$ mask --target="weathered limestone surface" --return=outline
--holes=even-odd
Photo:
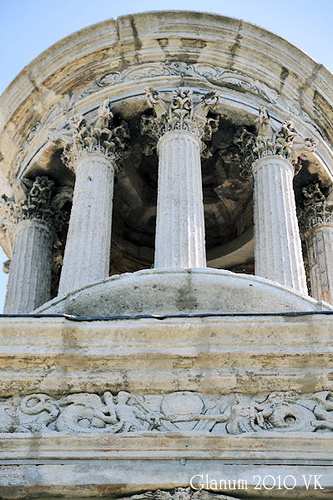
[[[297,133],[291,122],[285,122],[277,133],[272,130],[268,113],[266,109],[260,108],[257,123],[257,135],[253,141],[253,157],[257,158],[252,165],[254,182],[254,214],[255,268],[256,275],[272,280],[307,295],[306,279],[301,246],[301,242],[297,220],[295,198],[293,188],[294,167],[293,146]]]
[[[61,214],[54,204],[54,182],[46,176],[36,176],[34,180],[26,179],[16,180],[13,184],[11,199],[4,195],[1,201],[1,231],[11,235],[13,242],[13,249],[4,312],[9,313],[25,313],[30,312],[50,299],[51,295],[51,279],[52,247],[55,235],[62,223]]]
[[[322,192],[318,183],[313,183],[303,188],[303,194],[305,198],[304,205],[304,209],[301,215],[301,221],[307,246],[307,254],[310,271],[311,290],[312,296],[318,300],[323,300],[329,303],[333,304],[333,244],[332,193],[325,197]]]
[[[189,132],[170,132],[164,135],[159,142],[159,180],[157,214],[154,268],[204,268],[206,264],[204,225],[200,152],[200,141]]]
[[[204,148],[202,140],[211,140],[212,132],[217,129],[217,120],[206,118],[208,111],[214,107],[218,100],[218,94],[212,93],[203,96],[200,102],[194,104],[191,90],[181,89],[174,91],[171,102],[167,103],[155,89],[148,89],[147,94],[147,101],[156,113],[156,118],[142,116],[141,127],[143,133],[158,141],[157,148],[159,159],[157,209],[155,253],[155,268],[202,268],[206,266],[204,226],[204,213],[202,189],[201,162],[201,153]]]
[[[109,101],[105,100],[99,108],[95,120],[90,124],[81,116],[73,117],[72,122],[72,142],[66,145],[63,156],[65,161],[76,171],[76,178],[72,209],[58,294],[61,295],[107,277],[109,274],[114,178],[116,167],[116,162],[125,146],[124,141],[127,134],[123,124],[117,127],[113,126],[113,115],[109,108]]]
[[[332,326],[330,316],[321,313],[308,316],[228,316],[224,318],[182,318],[79,322],[63,318],[3,318],[0,323],[1,383],[0,419],[1,425],[0,474],[1,494],[6,498],[36,494],[49,499],[60,492],[70,498],[79,498],[83,495],[129,495],[159,489],[188,487],[193,476],[209,473],[211,479],[247,480],[247,490],[227,488],[213,492],[252,498],[258,496],[256,475],[295,476],[297,486],[288,492],[288,498],[320,498],[321,490],[305,489],[303,475],[323,475],[320,482],[327,496],[331,494],[333,483],[331,470],[332,458]],[[285,498],[285,490],[272,489],[269,498]],[[21,427],[14,433],[13,422]],[[197,477],[194,484],[202,481]]]
[[[294,174],[294,168],[284,158],[268,156],[269,157],[257,160],[253,167],[254,187],[255,271],[257,275],[276,282],[307,295],[306,281],[298,226],[296,214],[296,209],[292,182]]]
[[[312,296],[319,300],[323,300],[333,305],[333,272],[332,268],[333,256],[333,224],[328,225],[320,225],[311,231],[308,232],[307,237],[309,257],[310,275]]]
[[[114,175],[114,166],[108,158],[100,154],[91,153],[84,156],[80,159],[78,164],[70,223],[64,258],[64,262],[59,286],[58,295],[62,295],[108,276],[110,256],[112,208]]]
[[[1,397],[39,393],[45,393],[52,397],[58,397],[71,392],[78,393],[82,392],[99,393],[109,391],[116,393],[123,390],[142,394],[165,393],[179,391],[193,391],[208,394],[213,390],[218,394],[247,393],[253,395],[267,392],[292,390],[300,394],[308,394],[326,390],[333,391],[332,370],[332,325],[331,314],[317,313],[286,316],[244,315],[204,318],[129,319],[102,321],[73,321],[63,318],[46,317],[36,318],[1,318],[0,367]]]
[[[156,462],[149,459],[145,460],[146,468],[141,467],[142,460],[105,460],[102,465],[96,460],[83,464],[82,459],[70,464],[21,465],[19,469],[12,465],[0,467],[0,478],[4,480],[3,490],[4,498],[11,498],[10,494],[22,492],[22,484],[26,485],[26,492],[40,494],[39,498],[55,500],[60,492],[66,500],[80,497],[88,491],[91,496],[85,498],[96,500],[104,496],[120,499],[119,494],[112,485],[117,483],[117,489],[126,495],[127,500],[129,495],[135,495],[134,499],[163,498],[163,494],[170,494],[170,489],[183,485],[184,488],[188,487],[191,478],[202,473],[205,480],[207,460],[182,459],[170,460],[162,458]],[[299,498],[309,500],[316,498],[324,498],[332,494],[332,473],[329,466],[317,465],[263,465],[259,468],[262,472],[261,480],[266,476],[281,477],[282,481],[288,475],[295,476],[296,484],[288,478],[287,483],[291,490],[272,488],[267,498]],[[231,479],[231,491],[227,487],[224,491],[214,490],[209,493],[203,490],[201,495],[193,490],[193,496],[205,499],[228,500],[260,497],[255,487],[258,483],[258,465],[252,466],[242,463],[226,464],[218,460],[211,459],[208,480]],[[320,476],[320,483],[324,489],[324,493],[319,487],[314,489],[313,474]],[[303,474],[308,482],[311,476],[311,485],[308,490],[305,488]],[[222,453],[231,448],[221,447]],[[293,440],[291,446],[300,445]],[[271,486],[270,482],[268,477],[267,486]],[[245,451],[251,453],[251,447]],[[142,486],[138,491],[139,481]],[[197,482],[202,478],[196,478]],[[236,487],[233,483],[235,479]]]
[[[237,393],[229,395],[207,394],[190,391],[181,391],[144,395],[124,391],[114,392],[106,391],[102,394],[90,393],[68,394],[60,398],[54,398],[45,393],[31,394],[20,397],[8,397],[0,407],[0,433],[14,433],[67,432],[71,434],[118,434],[152,432],[156,434],[168,432],[209,433],[216,435],[237,435],[251,433],[265,434],[270,433],[308,433],[333,431],[333,413],[332,392],[328,391],[299,395],[294,391],[278,391],[253,395]]]
[[[46,223],[42,221],[30,220],[24,220],[20,222],[15,230],[13,251],[4,311],[6,313],[24,313],[32,311],[50,299],[51,287],[51,260],[53,236],[52,232]]]
[[[237,177],[239,160],[232,150],[229,131],[223,124],[225,119],[231,127],[252,126],[259,106],[266,106],[276,127],[291,117],[302,137],[313,137],[319,143],[303,173],[308,169],[315,175],[319,172],[326,185],[332,180],[332,154],[330,144],[333,129],[330,102],[331,75],[322,67],[285,41],[257,27],[225,17],[187,13],[165,12],[163,16],[163,29],[161,34],[161,16],[153,13],[122,17],[118,20],[110,20],[75,34],[52,47],[32,63],[27,70],[23,71],[2,96],[0,130],[1,172],[9,179],[27,174],[37,168],[47,169],[72,184],[73,178],[60,160],[62,145],[53,139],[57,132],[68,128],[68,121],[77,111],[89,121],[103,101],[112,100],[112,109],[129,122],[137,134],[140,117],[146,110],[145,88],[154,87],[164,94],[178,88],[191,88],[196,98],[217,90],[222,95],[215,111],[222,117],[219,134],[213,146],[222,155],[214,154],[212,161],[216,167],[213,174],[211,162],[204,165],[204,179],[207,255],[209,265],[231,269],[239,265],[253,273],[252,234],[244,258],[233,251],[241,244],[244,229],[251,230],[251,189]],[[153,264],[155,203],[157,158],[147,164],[144,157],[138,167],[142,141],[135,137],[135,152],[128,163],[124,180],[118,179],[119,198],[115,195],[115,215],[118,222],[118,253],[125,249],[127,259],[114,258],[114,272],[127,272],[149,267]],[[227,237],[231,231],[236,236],[232,242]],[[142,245],[140,236],[144,233],[146,239]],[[237,47],[237,56],[233,52],[233,46]],[[267,54],[267,46],[274,48]],[[291,61],[298,61],[291,69]]]
[[[278,313],[298,311],[311,311],[332,310],[329,304],[319,302],[271,281],[258,277],[221,270],[205,268],[186,270],[145,270],[113,276],[101,282],[96,283],[63,297],[56,298],[40,307],[36,312],[43,313],[63,313],[76,315],[84,317],[91,316],[101,316],[128,315],[132,317],[139,314],[157,315],[191,313],[211,314],[250,313]]]
[[[41,317],[0,318],[0,475],[0,498],[105,497],[145,500],[222,500],[222,495],[237,498],[331,498],[333,493],[332,460],[333,399],[332,311],[329,305],[306,297],[299,242],[292,201],[292,169],[297,166],[294,187],[298,204],[305,184],[318,181],[326,194],[332,184],[333,145],[332,74],[287,42],[251,24],[219,16],[196,13],[172,12],[127,16],[92,26],[57,43],[23,70],[0,99],[0,182],[8,192],[8,180],[34,178],[37,172],[48,172],[59,185],[71,187],[77,174],[72,222],[85,236],[69,231],[66,285],[61,296],[40,308]],[[150,139],[159,144],[160,163],[166,165],[176,130],[178,143],[186,143],[178,159],[196,168],[198,181],[201,154],[203,197],[198,184],[191,190],[189,168],[183,168],[179,184],[172,182],[165,192],[181,188],[184,193],[158,211],[158,226],[163,219],[162,255],[161,269],[147,270],[153,262],[158,159]],[[266,245],[268,279],[253,276],[252,217],[252,190],[238,142],[243,130],[255,164],[256,189],[266,207],[262,233],[273,241]],[[218,487],[214,494],[189,490],[192,476],[209,473],[217,479],[248,480],[248,488]],[[110,205],[116,168],[118,172],[114,201],[113,273],[141,271],[108,278],[111,221]],[[256,475],[263,477],[296,479],[293,488],[256,489]],[[178,254],[185,255],[183,242],[191,248],[184,261],[165,264],[170,236],[178,232]],[[203,201],[208,259],[248,275],[205,268],[202,208]],[[0,232],[5,251],[11,256],[11,230]],[[63,315],[120,315],[119,319],[84,319]],[[258,108],[266,108],[270,124],[255,122]],[[75,282],[68,277],[79,258],[85,281],[76,273]],[[180,208],[171,231],[165,224],[174,207]],[[309,136],[318,142],[316,148],[301,149]],[[131,130],[131,149],[127,158],[122,155]],[[283,224],[289,247],[279,245]],[[322,475],[320,488],[314,489],[314,475]],[[174,266],[195,267],[186,272]],[[95,179],[100,187],[88,190]],[[278,186],[272,194],[271,178]],[[292,116],[299,135],[289,121]],[[282,265],[281,275],[273,274]]]

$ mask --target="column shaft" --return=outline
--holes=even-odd
[[[293,177],[294,173],[292,165],[285,158],[274,156],[268,156],[258,160],[253,164],[254,186],[254,216],[255,238],[255,274],[294,289],[303,294],[307,294],[306,280],[301,248],[301,243],[298,226],[293,188]]]
[[[323,300],[333,305],[333,225],[318,225],[311,229],[306,234],[306,239],[308,250],[308,255],[310,270],[310,275],[312,296],[318,300]]]
[[[155,268],[193,268],[206,267],[204,221],[203,199],[201,173],[200,146],[200,139],[188,132],[182,131],[173,131],[165,134],[160,140],[158,145],[159,157],[159,167],[158,190],[155,252]]]
[[[27,313],[32,311],[50,299],[51,285],[52,234],[46,223],[34,220],[22,220],[18,225],[14,234],[13,250],[5,303],[4,310],[5,313]]]
[[[111,244],[111,227],[114,173],[113,163],[105,155],[97,153],[88,153],[79,159],[76,171],[76,178],[71,216],[64,257],[64,263],[61,275],[58,294],[61,295],[85,286],[91,283],[108,277],[109,273],[110,248]]]

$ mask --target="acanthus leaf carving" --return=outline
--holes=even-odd
[[[174,90],[170,101],[166,100],[157,90],[150,88],[146,90],[146,96],[148,104],[154,110],[155,116],[150,116],[144,115],[141,119],[141,133],[149,137],[148,150],[149,152],[163,135],[168,132],[177,131],[183,131],[191,133],[201,140],[202,148],[203,153],[207,148],[205,142],[210,141],[213,133],[217,130],[218,124],[218,120],[207,116],[208,112],[214,108],[217,103],[219,98],[219,94],[215,92],[211,92],[204,95],[199,102],[194,103],[192,90],[181,88]]]
[[[333,199],[332,201],[333,188],[326,198],[321,189],[319,182],[312,182],[302,188],[303,200],[303,206],[300,210],[299,220],[302,231],[304,233],[311,228],[321,224],[333,224]]]
[[[56,188],[54,181],[45,175],[38,175],[33,179],[25,178],[12,180],[12,196],[10,197],[3,195],[0,201],[0,210],[1,214],[0,225],[0,230],[12,239],[14,230],[18,223],[24,220],[32,220],[45,222],[48,226],[55,234],[62,230],[63,226],[67,224],[69,219],[69,213],[59,202],[62,190],[73,191],[68,187]]]
[[[119,125],[114,124],[114,116],[110,109],[110,100],[105,100],[98,109],[95,119],[90,123],[81,115],[76,115],[70,118],[70,135],[66,130],[60,138],[65,145],[62,156],[64,163],[74,170],[78,159],[88,153],[99,153],[105,155],[115,164],[124,154],[128,147],[129,131],[127,124],[123,119]]]
[[[253,163],[258,159],[276,156],[286,159],[294,168],[295,174],[297,174],[302,166],[301,161],[306,158],[307,154],[314,152],[316,145],[315,141],[310,138],[302,138],[296,130],[293,123],[289,120],[285,121],[279,129],[275,131],[272,126],[268,111],[262,105],[259,109],[259,115],[255,122],[256,126],[256,134],[244,127],[236,134],[234,142],[240,150],[242,157],[242,163],[243,167],[241,175],[246,178],[251,177]]]

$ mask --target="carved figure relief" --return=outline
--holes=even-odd
[[[63,431],[73,433],[99,433],[166,432],[206,432],[220,435],[227,434],[234,435],[248,433],[293,432],[329,432],[333,430],[333,392],[323,391],[308,395],[299,395],[293,392],[274,392],[260,396],[253,396],[238,394],[221,396],[201,394],[184,391],[175,392],[164,395],[138,395],[125,391],[121,391],[114,395],[108,391],[101,395],[86,393],[71,394],[58,399],[45,394],[34,394],[22,397],[14,397],[0,401],[0,432],[36,432]]]

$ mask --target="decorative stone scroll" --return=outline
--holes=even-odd
[[[99,106],[95,119],[90,123],[81,116],[76,116],[71,119],[72,142],[64,146],[63,159],[68,166],[76,172],[76,177],[72,209],[58,294],[62,295],[108,277],[109,273],[111,238],[111,228],[114,180],[119,161],[126,150],[129,134],[127,124],[123,121],[117,126],[109,106],[110,102],[106,100]]]
[[[107,391],[102,394],[80,393],[72,394],[59,398],[54,398],[44,394],[34,394],[22,397],[14,397],[0,400],[0,432],[46,432],[50,431],[76,433],[98,433],[167,432],[206,432],[219,435],[235,435],[247,433],[294,432],[333,432],[333,392],[323,391],[312,394],[299,395],[294,392],[275,392],[254,396],[242,394],[220,395],[201,394],[187,391],[155,395],[139,395],[121,391],[114,395]]]
[[[171,490],[163,490],[149,491],[127,497],[121,497],[125,500],[239,500],[235,497],[232,497],[228,495],[218,494],[203,490],[198,488],[197,491],[191,489],[190,487],[186,488],[179,487]]]
[[[23,313],[30,312],[50,299],[51,285],[52,246],[56,234],[68,220],[66,212],[61,210],[57,202],[58,197],[54,182],[46,176],[38,176],[33,180],[26,178],[20,179],[13,182],[13,197],[2,196],[0,209],[2,214],[1,225],[1,230],[12,234],[13,242],[12,256],[4,312],[9,313]]]

